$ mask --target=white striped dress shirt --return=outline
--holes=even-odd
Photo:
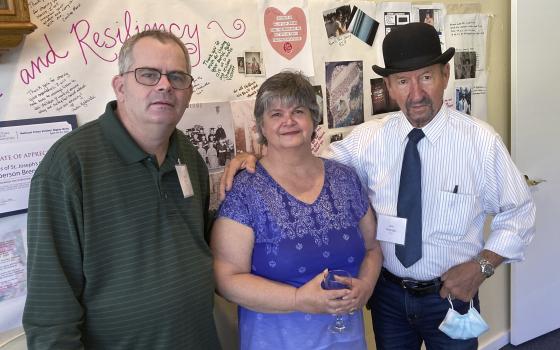
[[[534,233],[535,209],[531,194],[522,176],[514,164],[501,138],[487,123],[443,106],[434,119],[422,129],[426,136],[418,144],[422,167],[422,259],[406,269],[396,257],[393,243],[381,242],[384,258],[384,266],[395,275],[422,280],[428,280],[440,276],[450,268],[471,259],[483,249],[487,249],[505,257],[507,262],[523,259],[524,248],[530,241]],[[327,156],[353,167],[368,190],[370,201],[377,214],[396,216],[400,174],[408,134],[413,128],[401,111],[381,119],[373,120],[357,126],[344,140],[331,144]],[[485,243],[483,235],[484,222],[488,215],[493,215],[490,234]]]

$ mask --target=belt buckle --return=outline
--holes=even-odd
[[[419,286],[417,281],[408,279],[402,279],[401,281],[401,285],[403,288],[404,289],[408,289],[413,290]]]

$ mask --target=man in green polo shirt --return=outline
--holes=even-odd
[[[208,170],[197,150],[176,127],[188,104],[193,91],[190,62],[184,43],[170,33],[157,31],[146,31],[132,37],[124,43],[119,56],[119,74],[111,81],[117,100],[107,104],[105,113],[96,120],[82,126],[61,139],[47,153],[32,179],[28,215],[28,294],[23,321],[29,349],[136,349],[220,349],[212,314],[214,288],[211,253],[205,239],[209,193]]]

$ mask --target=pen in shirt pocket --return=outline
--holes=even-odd
[[[456,194],[458,193],[458,185],[455,185],[454,190],[453,188],[453,193]]]

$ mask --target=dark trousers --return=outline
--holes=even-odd
[[[443,299],[436,293],[419,296],[411,293],[395,283],[380,276],[370,302],[371,311],[377,350],[420,350],[422,342],[425,342],[427,350],[476,350],[478,346],[478,339],[460,340],[452,339],[438,329],[439,324],[443,321],[450,306],[448,299]],[[453,303],[455,310],[462,314],[466,313],[469,308],[469,303],[454,299]],[[474,299],[475,308],[479,310],[478,293]]]

